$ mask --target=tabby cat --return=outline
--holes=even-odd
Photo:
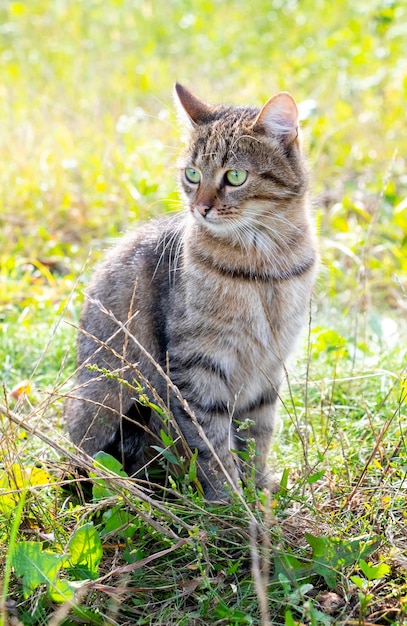
[[[257,484],[265,487],[269,479],[267,456],[275,422],[276,404],[287,358],[291,354],[309,306],[316,268],[316,249],[307,196],[307,169],[299,138],[297,105],[288,93],[275,94],[261,109],[244,106],[211,106],[177,83],[175,91],[177,105],[187,130],[186,147],[179,168],[179,182],[185,209],[181,214],[147,223],[122,240],[98,268],[89,287],[79,332],[77,384],[67,402],[66,417],[72,441],[92,456],[102,449],[122,460],[129,475],[143,476],[143,466],[151,459],[163,419],[138,400],[133,381],[141,379],[146,394],[156,402],[157,394],[168,402],[180,435],[192,451],[198,450],[198,476],[208,500],[226,499],[229,481],[237,487],[242,474],[239,451],[245,451],[249,440],[254,441]],[[167,374],[180,393],[168,383]]]

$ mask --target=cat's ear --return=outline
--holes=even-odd
[[[296,103],[290,94],[286,92],[281,92],[268,100],[261,110],[253,126],[253,130],[265,133],[275,137],[276,136],[280,137],[283,143],[287,146],[294,142],[298,136],[298,111]]]
[[[178,83],[175,83],[175,99],[178,110],[182,117],[186,116],[190,123],[197,125],[205,123],[211,120],[213,116],[213,112],[214,108],[210,105],[207,104]]]

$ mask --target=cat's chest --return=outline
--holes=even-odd
[[[283,363],[292,346],[290,319],[290,305],[285,302],[287,294],[277,285],[260,281],[217,277],[207,274],[193,275],[194,280],[188,280],[178,284],[177,294],[173,299],[176,304],[170,316],[168,353],[175,383],[179,385],[190,401],[201,397],[202,404],[208,405],[227,402],[238,410],[250,404],[272,387],[277,388],[281,382]]]
[[[278,295],[271,284],[258,286],[257,281],[250,281],[242,279],[224,278],[214,280],[213,276],[208,276],[185,287],[185,307],[187,313],[197,326],[217,326],[219,332],[223,328],[240,332],[246,331],[262,340],[269,336],[270,326],[269,314],[278,306]]]
[[[226,279],[215,281],[209,277],[205,280],[201,280],[194,289],[186,290],[185,309],[185,319],[190,338],[194,340],[206,354],[210,354],[222,363],[231,380],[238,385],[255,371],[267,370],[275,360],[277,333],[276,323],[279,308],[279,295],[273,285],[259,285],[254,281]]]

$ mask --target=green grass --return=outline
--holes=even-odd
[[[3,387],[0,429],[0,611],[0,624],[160,624],[164,625],[249,624],[404,624],[407,620],[406,466],[407,236],[405,100],[407,95],[405,26],[407,15],[406,3],[386,0],[273,2],[209,1],[198,3],[137,0],[30,2],[0,2],[0,120],[0,377]],[[181,468],[185,480],[172,477],[165,490],[146,494],[119,474],[120,470],[107,458],[93,468],[93,488],[71,474],[77,457],[67,441],[60,414],[74,367],[75,333],[85,286],[94,265],[114,238],[141,220],[179,207],[174,175],[180,135],[172,102],[172,85],[178,80],[211,102],[260,104],[279,90],[289,90],[302,106],[304,135],[313,178],[312,200],[320,233],[321,265],[309,330],[289,371],[280,413],[282,422],[269,459],[282,473],[281,491],[270,499],[247,485],[244,502],[235,498],[225,507],[208,506],[188,485],[194,481],[193,466]]]

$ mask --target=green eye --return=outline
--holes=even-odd
[[[230,170],[226,172],[225,176],[227,183],[233,186],[239,186],[243,184],[246,180],[248,175],[248,172],[244,170],[234,169],[235,170]]]
[[[186,178],[190,183],[197,184],[200,182],[201,178],[201,173],[197,170],[194,168],[190,167],[185,169],[185,176]]]

